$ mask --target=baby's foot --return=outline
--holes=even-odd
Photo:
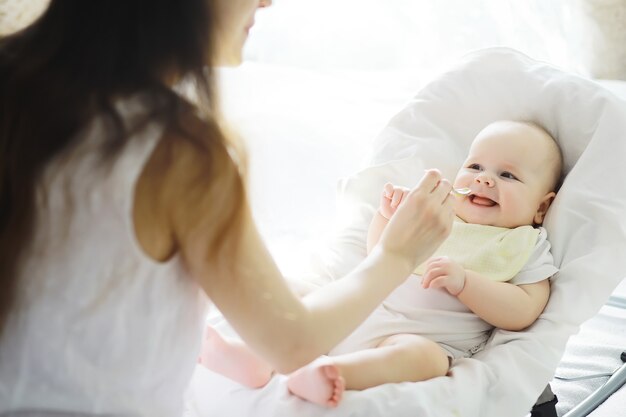
[[[335,365],[327,357],[323,357],[296,371],[289,376],[287,384],[290,391],[297,396],[311,402],[330,407],[336,407],[341,400],[345,387],[345,380],[340,374],[339,368]]]
[[[273,371],[269,365],[250,350],[246,345],[239,341],[224,338],[217,331],[208,325],[204,334],[201,353],[198,358],[198,362],[207,368],[251,388],[259,388],[267,384],[272,377]]]

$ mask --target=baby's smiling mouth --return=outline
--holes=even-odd
[[[492,207],[498,204],[498,203],[486,197],[480,196],[475,194],[471,194],[469,197],[470,202],[473,204],[486,207]]]

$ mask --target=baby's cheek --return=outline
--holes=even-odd
[[[514,227],[532,224],[532,220],[535,212],[531,208],[527,201],[520,199],[512,199],[503,204],[500,205],[502,215],[501,218],[504,223],[503,227]]]

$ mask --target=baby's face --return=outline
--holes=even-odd
[[[551,189],[551,170],[548,165],[553,159],[546,154],[552,150],[544,141],[553,140],[538,128],[513,122],[498,122],[481,131],[472,144],[467,158],[457,175],[454,185],[457,188],[468,187],[472,190],[468,197],[457,197],[455,203],[456,215],[468,223],[480,224],[511,228],[526,225],[541,224],[546,211],[555,195]]]

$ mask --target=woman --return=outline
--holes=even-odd
[[[243,156],[219,128],[211,67],[220,64],[237,65],[257,8],[270,5],[268,0],[150,0],[52,0],[47,11],[32,26],[0,41],[0,332],[0,411],[39,410],[106,414],[173,415],[181,413],[182,394],[191,376],[199,346],[207,294],[245,341],[280,372],[289,373],[331,348],[352,331],[422,261],[428,257],[449,232],[452,219],[450,184],[435,171],[429,171],[400,207],[372,254],[351,274],[300,301],[287,286],[264,245],[253,222],[245,193]],[[193,86],[197,104],[190,104],[172,89],[181,79]]]

